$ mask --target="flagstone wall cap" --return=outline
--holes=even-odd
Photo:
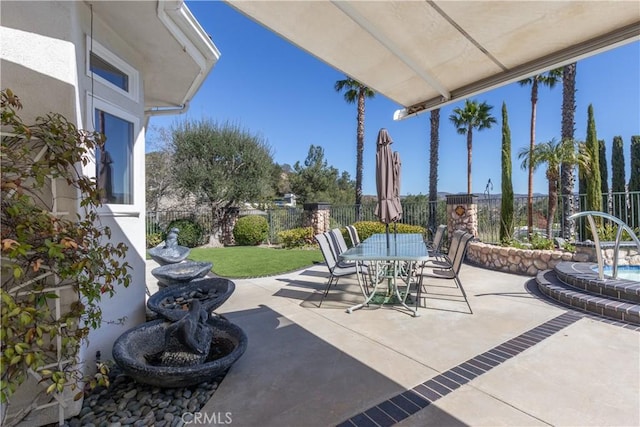
[[[303,206],[304,210],[308,210],[306,211],[313,210],[326,210],[330,209],[331,205],[330,203],[326,202],[317,202],[313,203],[304,203]]]
[[[477,203],[478,196],[474,194],[459,194],[455,195],[446,195],[446,200],[447,204],[473,204]]]

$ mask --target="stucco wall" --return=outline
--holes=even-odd
[[[87,3],[66,1],[42,1],[38,2],[2,2],[2,25],[0,29],[1,84],[3,88],[11,88],[21,99],[25,108],[19,114],[28,124],[38,116],[53,112],[62,114],[79,128],[92,129],[91,91],[102,101],[125,112],[136,120],[133,160],[134,176],[134,205],[109,205],[101,209],[100,224],[112,228],[112,242],[125,242],[129,248],[127,260],[131,265],[132,284],[128,289],[120,288],[113,298],[105,297],[102,303],[103,327],[91,333],[87,345],[79,356],[93,369],[96,351],[100,351],[103,359],[110,359],[112,343],[119,334],[144,320],[145,310],[145,243],[144,226],[145,222],[144,171],[144,87],[142,77],[138,83],[139,99],[132,99],[108,88],[99,82],[92,82],[86,71],[87,35],[93,34],[95,40],[137,69],[142,69],[144,60],[132,46],[137,40],[127,41],[111,29],[95,14],[91,26],[91,11]],[[58,180],[56,210],[75,218],[80,211],[76,192]],[[95,164],[90,163],[82,169],[87,176],[95,176]]]

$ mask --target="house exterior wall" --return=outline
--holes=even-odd
[[[99,211],[99,225],[110,227],[112,243],[124,242],[129,248],[126,260],[131,267],[132,284],[127,288],[118,288],[114,298],[105,297],[101,304],[103,322],[100,330],[92,331],[79,356],[87,374],[95,370],[96,353],[100,351],[102,360],[112,359],[112,344],[123,332],[145,320],[145,146],[145,129],[149,115],[157,114],[176,114],[186,110],[186,106],[220,56],[219,51],[182,1],[163,0],[130,2],[30,1],[3,1],[0,10],[0,84],[17,94],[25,107],[19,114],[26,123],[33,123],[36,117],[52,112],[59,113],[82,129],[92,130],[109,121],[106,133],[115,132],[111,141],[125,142],[132,145],[109,145],[109,138],[104,150],[114,149],[120,160],[113,161],[112,173],[106,172],[102,180],[114,179],[114,189],[106,197],[117,202],[104,205]],[[74,219],[80,211],[79,196],[74,189],[57,181],[41,199],[59,215]],[[102,68],[102,77],[93,76],[88,69],[89,48],[104,61],[129,75],[129,89],[118,88],[118,83],[109,83],[108,66]],[[25,425],[41,425],[59,420],[56,407],[40,411],[38,418],[30,418]],[[81,170],[86,176],[96,177],[96,157],[95,153]],[[73,416],[79,409],[78,403],[70,403],[63,417]],[[63,296],[63,306],[72,302],[78,297],[72,292]],[[100,119],[95,119],[95,108],[104,111]],[[131,170],[132,174],[115,172],[126,169]],[[5,408],[0,404],[0,415]]]
[[[102,302],[103,324],[100,329],[92,332],[80,355],[89,370],[93,369],[96,352],[101,351],[102,360],[111,359],[111,348],[114,340],[126,330],[144,321],[145,311],[145,259],[144,138],[145,128],[143,79],[141,74],[137,84],[138,99],[132,99],[111,89],[87,75],[86,62],[88,35],[136,69],[142,69],[142,59],[128,41],[124,40],[95,15],[91,25],[91,9],[86,2],[3,2],[0,32],[1,84],[3,88],[10,88],[20,97],[25,107],[19,114],[27,122],[32,122],[35,117],[50,112],[58,112],[76,124],[78,128],[93,129],[93,97],[121,112],[134,122],[133,177],[133,205],[104,205],[100,212],[100,223],[111,228],[113,242],[124,242],[129,248],[127,260],[131,266],[132,284],[127,288],[119,288],[113,298],[105,297]],[[74,217],[79,212],[78,197],[74,191],[57,184],[57,210]],[[83,170],[86,175],[95,177],[95,163],[90,162]]]

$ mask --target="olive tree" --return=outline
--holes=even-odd
[[[215,228],[219,229],[225,219],[228,209],[245,202],[263,202],[272,195],[271,179],[274,166],[271,149],[267,142],[260,136],[229,122],[219,123],[206,118],[201,120],[187,120],[173,125],[171,130],[172,136],[170,146],[173,157],[172,171],[176,186],[185,194],[193,194],[199,204],[206,204],[211,210]]]

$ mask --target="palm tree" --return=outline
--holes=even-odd
[[[374,98],[375,94],[373,90],[353,79],[347,77],[346,79],[337,81],[333,88],[338,92],[344,92],[344,98],[346,102],[351,104],[357,102],[357,142],[356,173],[355,200],[356,207],[356,221],[360,220],[361,213],[362,195],[363,167],[364,135],[365,105],[365,98]]]
[[[431,111],[430,124],[430,162],[429,185],[429,227],[432,231],[436,229],[437,195],[438,167],[439,134],[440,110],[439,108]]]
[[[575,98],[576,90],[575,85],[577,68],[576,63],[572,63],[563,67],[563,98],[562,105],[561,140],[573,140],[575,128],[575,113],[576,105]],[[561,167],[561,193],[563,197],[563,210],[562,237],[571,241],[575,236],[575,221],[568,219],[574,212],[574,199],[573,195],[575,178],[574,169],[574,165],[564,163]]]
[[[530,134],[530,158],[533,152],[535,143],[536,113],[537,111],[538,91],[540,85],[545,86],[551,89],[562,79],[562,68],[557,68],[546,73],[538,74],[518,82],[522,86],[531,86],[531,107]],[[530,239],[533,232],[533,171],[531,159],[529,159],[528,182],[528,199],[527,203],[528,225],[528,234]]]
[[[546,176],[548,183],[548,201],[547,224],[547,234],[548,238],[552,238],[552,227],[556,210],[558,203],[558,191],[562,165],[570,165],[574,166],[578,164],[585,170],[590,170],[590,163],[588,154],[583,145],[579,143],[580,149],[576,151],[576,143],[572,140],[565,140],[558,142],[554,138],[553,140],[539,144],[534,147],[533,152],[526,148],[522,148],[518,155],[519,159],[522,159],[521,169],[527,169],[531,167],[534,171],[542,164],[547,164]]]
[[[489,113],[493,107],[484,102],[480,103],[474,100],[466,100],[464,108],[455,108],[449,118],[456,128],[459,134],[467,136],[467,178],[468,194],[472,193],[472,176],[471,172],[472,158],[472,133],[474,128],[481,130],[490,128],[492,124],[496,124],[496,119]]]

